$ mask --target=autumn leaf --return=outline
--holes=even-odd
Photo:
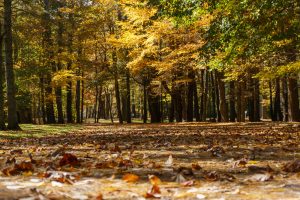
[[[298,159],[295,160],[290,162],[289,162],[283,166],[283,171],[288,172],[293,172],[295,173],[300,172],[300,160]]]
[[[192,169],[195,170],[201,170],[202,168],[199,164],[195,163],[192,164]]]
[[[61,167],[67,165],[73,166],[77,166],[81,164],[80,163],[76,156],[69,153],[66,153],[62,156],[64,157],[60,160],[59,164]]]
[[[148,177],[151,184],[154,185],[158,185],[162,184],[162,182],[157,176],[153,175],[149,175]]]
[[[13,168],[6,168],[2,170],[2,173],[7,176],[17,175],[21,173],[32,173],[34,170],[33,165],[29,162],[22,161],[20,164],[15,164]]]
[[[139,176],[138,176],[134,174],[130,174],[132,173],[128,174],[125,174],[122,179],[127,182],[130,183],[134,183],[138,181],[139,180]]]
[[[149,191],[143,196],[146,198],[159,198],[162,196],[160,195],[161,193],[160,189],[158,185],[153,185]]]

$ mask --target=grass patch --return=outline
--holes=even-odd
[[[83,125],[73,124],[53,125],[41,125],[25,124],[21,124],[20,126],[22,130],[20,131],[0,131],[0,138],[13,139],[26,138],[41,137],[59,135],[72,132],[78,130],[82,129]]]

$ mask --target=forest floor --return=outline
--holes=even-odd
[[[263,122],[265,123],[233,123],[223,124],[201,123],[157,124],[145,124],[119,125],[101,124],[41,126],[25,125],[22,132],[0,132],[0,167],[2,172],[0,176],[0,199],[20,199],[24,200],[43,199],[152,199],[282,199],[300,199],[300,124]]]

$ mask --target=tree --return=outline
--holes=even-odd
[[[8,110],[8,124],[7,128],[10,130],[19,130],[20,128],[18,124],[17,113],[17,107],[16,100],[15,96],[16,92],[15,80],[13,66],[13,58],[12,37],[12,0],[4,0],[4,23],[5,41],[5,45],[6,77],[7,88]]]
[[[4,130],[6,129],[5,120],[4,102],[4,97],[5,99],[4,92],[5,72],[3,63],[4,63],[2,52],[3,52],[3,44],[4,34],[2,30],[2,25],[0,22],[0,130]]]

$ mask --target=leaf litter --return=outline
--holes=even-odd
[[[177,124],[144,125],[140,124],[118,126],[108,125],[85,125],[84,129],[71,133],[40,138],[15,139],[7,140],[1,144],[2,149],[0,160],[2,174],[0,180],[1,199],[234,199],[297,199],[300,194],[300,151],[299,146],[300,132],[299,127],[281,123],[233,124],[183,123]]]

